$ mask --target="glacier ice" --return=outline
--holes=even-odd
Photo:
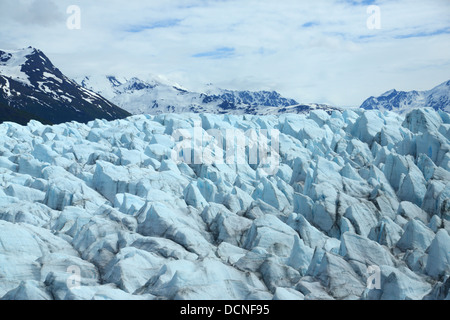
[[[434,278],[443,278],[449,274],[450,270],[450,237],[447,231],[440,229],[436,234],[431,244],[427,250],[428,254],[428,258],[425,271],[429,275]]]
[[[115,121],[96,120],[85,124],[72,122],[49,127],[32,120],[26,127],[7,122],[0,125],[0,298],[5,299],[292,299],[448,299],[450,268],[450,135],[448,114],[430,109],[418,109],[404,116],[389,112],[355,110],[327,113],[317,109],[308,115],[284,114],[267,116],[191,114],[138,115]],[[261,162],[251,162],[250,144],[240,156],[244,163],[217,163],[185,162],[172,158],[182,130],[193,131],[189,145],[227,152],[234,144],[221,144],[217,137],[232,129],[244,131],[278,130],[279,134],[278,165],[273,173]],[[367,285],[378,276],[378,288]]]

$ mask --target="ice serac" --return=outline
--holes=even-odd
[[[397,243],[397,247],[404,251],[409,250],[416,250],[424,252],[428,248],[432,241],[435,236],[434,232],[430,229],[425,226],[424,224],[417,220],[413,219],[406,224],[404,233]]]
[[[374,241],[376,241],[380,244],[388,247],[389,248],[393,248],[398,242],[404,233],[404,231],[401,227],[388,217],[384,217],[378,222],[377,226],[373,227],[370,232],[368,238]]]
[[[432,277],[436,279],[442,278],[449,274],[450,270],[450,236],[446,230],[440,229],[436,234],[436,235],[427,251],[428,253],[428,258],[426,268],[426,272]]]
[[[250,250],[256,247],[260,247],[265,249],[269,252],[281,256],[289,256],[290,254],[297,234],[294,230],[285,224],[278,218],[272,215],[266,215],[263,217],[255,220],[245,236],[244,248]]]
[[[370,202],[365,203],[358,203],[349,207],[346,211],[344,217],[348,218],[352,223],[355,228],[355,231],[359,234],[365,237],[369,235],[371,229],[377,225],[378,221],[377,215],[378,213],[376,207]]]
[[[167,262],[145,285],[141,290],[147,293],[158,296],[164,296],[170,299],[183,300],[197,300],[206,297],[215,300],[234,300],[257,299],[269,299],[273,296],[263,289],[266,288],[264,284],[252,275],[244,273],[213,259],[207,259],[195,262],[180,260]]]
[[[325,253],[319,266],[317,271],[317,277],[325,287],[329,288],[331,294],[338,299],[359,299],[364,290],[364,285],[361,279],[352,268],[350,264],[341,257],[337,255],[329,253]]]
[[[395,266],[395,259],[388,250],[377,243],[364,237],[349,232],[343,233],[340,251],[340,255],[344,257],[348,261],[367,266],[372,265],[382,265]]]
[[[380,285],[381,289],[366,290],[364,295],[367,299],[378,300],[422,300],[430,291],[431,287],[429,283],[425,282],[423,278],[417,275],[410,270],[404,267],[395,268],[388,266],[381,266],[380,271]]]
[[[9,123],[0,124],[0,299],[148,299],[251,299],[444,299],[449,297],[450,187],[449,117],[429,109],[411,112],[407,117],[385,111],[315,111],[309,114],[286,114],[265,116],[218,114],[178,114],[138,115],[115,121],[97,120],[86,123],[72,122],[51,126],[32,121],[26,126]],[[225,153],[234,147],[211,139],[212,129],[224,133],[228,130],[279,130],[279,167],[276,173],[268,173],[263,163],[250,163],[248,149],[238,156],[242,163],[192,163],[173,158],[172,150],[181,142],[172,136],[184,130],[197,133],[189,140],[198,147],[214,144]],[[181,152],[188,160],[189,148]],[[137,87],[146,85],[134,80]]]
[[[407,114],[403,123],[402,126],[408,128],[411,132],[416,133],[425,133],[435,131],[439,129],[443,121],[439,115],[435,112],[428,108],[424,108],[422,109],[416,109]]]

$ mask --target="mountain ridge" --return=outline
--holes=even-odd
[[[367,110],[375,110],[373,109],[392,111],[402,114],[405,114],[412,109],[430,107],[437,111],[439,110],[447,112],[450,112],[450,80],[444,82],[437,86],[429,90],[423,91],[418,91],[414,90],[410,91],[399,91],[392,89],[377,97],[372,96],[364,101],[360,108]]]
[[[129,79],[113,75],[96,75],[75,79],[81,86],[105,96],[117,105],[133,114],[143,114],[182,113],[191,112],[195,113],[232,114],[247,114],[258,115],[277,114],[285,112],[300,113],[305,113],[319,108],[330,112],[341,109],[322,104],[301,104],[293,99],[286,98],[276,91],[267,91],[231,90],[212,87],[208,90],[201,92],[190,91],[178,84],[167,81],[162,82],[155,76],[146,81],[135,77]]]
[[[126,78],[115,75],[103,75],[87,76],[73,80],[62,73],[41,50],[32,47],[16,50],[0,50],[0,102],[2,113],[0,121],[13,121],[23,124],[32,119],[48,124],[55,124],[72,121],[85,123],[95,119],[111,120],[124,118],[134,114],[193,113],[271,115],[286,113],[304,114],[314,110],[321,110],[330,114],[335,111],[342,111],[345,109],[324,104],[310,103],[298,103],[296,100],[284,97],[276,91],[258,91],[221,89],[210,85],[200,92],[192,91],[161,76],[150,76],[144,80],[137,77]],[[377,97],[372,96],[364,101],[360,108],[367,110],[393,111],[400,114],[405,114],[412,109],[428,107],[450,113],[450,80],[426,91],[399,91],[392,89]]]

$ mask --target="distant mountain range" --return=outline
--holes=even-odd
[[[339,110],[326,105],[312,104],[300,104],[295,100],[286,98],[274,91],[239,91],[227,90],[211,87],[203,93],[190,91],[177,84],[157,77],[153,77],[147,81],[137,78],[128,79],[121,77],[109,75],[101,76],[88,76],[77,80],[79,84],[88,89],[96,92],[104,96],[117,105],[133,114],[146,114],[179,113],[189,112],[198,113],[227,114],[248,114],[259,115],[276,114],[289,112],[296,113],[306,113],[314,109],[322,109],[328,111]]]
[[[14,121],[20,123],[25,123],[32,119],[36,119],[46,123],[56,124],[71,121],[86,122],[99,118],[109,120],[124,118],[131,114],[121,109],[104,98],[97,94],[84,88],[61,73],[40,50],[29,47],[25,49],[13,51],[0,50],[0,104],[1,112],[0,121]]]
[[[30,47],[20,50],[0,50],[0,122],[9,121],[26,124],[32,119],[48,124],[55,124],[72,121],[87,122],[96,119],[114,120],[124,118],[133,114],[194,113],[267,115],[286,113],[308,113],[312,110],[323,110],[329,113],[343,109],[323,104],[301,104],[294,100],[281,96],[277,91],[246,91],[226,90],[210,86],[203,92],[194,92],[161,77],[151,76],[144,80],[135,77],[129,79],[115,75],[93,75],[71,80],[55,67],[42,51]],[[428,91],[412,91],[408,92],[391,90],[378,97],[370,97],[360,107],[367,110],[375,109],[393,111],[402,114],[414,108],[431,107],[435,109],[450,112],[450,80]]]
[[[109,120],[124,118],[133,114],[182,113],[186,112],[224,114],[275,114],[288,112],[299,113],[306,113],[311,110],[320,109],[330,112],[339,109],[317,104],[300,104],[294,100],[283,97],[275,91],[238,91],[218,89],[210,86],[206,92],[199,93],[191,91],[160,77],[153,76],[145,81],[137,78],[126,79],[118,76],[89,76],[78,79],[78,83],[64,75],[48,58],[42,51],[30,47],[19,50],[0,50],[0,122],[9,121],[25,124],[32,118],[44,123],[55,124],[72,121],[87,122],[97,118]]]
[[[449,80],[428,91],[411,91],[407,92],[403,91],[397,91],[394,89],[387,92],[378,97],[369,97],[360,107],[367,110],[375,109],[393,111],[402,114],[404,114],[413,109],[417,108],[430,107],[436,110],[442,110],[440,111],[450,112],[450,80]]]

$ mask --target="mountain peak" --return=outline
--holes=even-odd
[[[121,85],[122,84],[115,76],[109,75],[107,76],[106,76],[109,81],[113,87],[117,87]],[[86,76],[87,80],[89,80],[88,76],[87,78]]]
[[[385,97],[389,96],[393,94],[396,94],[397,92],[397,90],[396,89],[392,89],[382,94],[381,97]]]
[[[16,49],[10,50],[12,49],[0,49],[0,52],[7,53],[13,55],[17,54],[28,55],[36,51],[37,51],[37,49],[33,47],[29,46],[30,47]]]
[[[0,74],[8,76],[15,80],[23,83],[27,85],[31,85],[29,77],[23,69],[24,66],[32,55],[37,53],[36,49],[31,47],[15,50],[8,50],[0,49]]]
[[[25,61],[32,58],[33,56],[38,55],[45,57],[45,54],[40,50],[36,48],[30,46],[30,47],[12,50],[2,49],[0,49],[0,64],[3,65],[9,65],[13,64],[18,61]]]

